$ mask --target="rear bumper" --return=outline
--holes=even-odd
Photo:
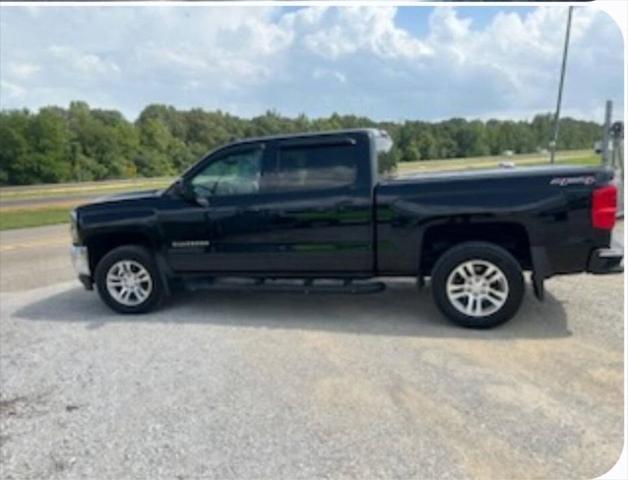
[[[623,266],[622,262],[623,258],[623,250],[619,248],[601,248],[593,251],[589,259],[587,271],[594,274],[598,274],[623,273]]]

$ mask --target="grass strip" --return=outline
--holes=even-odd
[[[17,210],[7,211],[0,212],[0,230],[5,230],[23,228],[64,223],[69,222],[69,214],[71,207],[57,207],[49,208]]]
[[[525,154],[523,155],[515,155],[511,157],[498,156],[486,157],[462,158],[405,162],[401,162],[397,164],[397,172],[402,173],[442,171],[465,169],[493,168],[498,166],[502,162],[512,162],[517,166],[522,166],[549,165],[549,159],[547,155],[531,154]],[[566,151],[557,153],[556,164],[588,165],[592,166],[601,164],[600,156],[593,154],[589,151],[584,151]]]
[[[66,186],[54,188],[49,185],[33,186],[27,189],[11,187],[0,188],[0,199],[8,200],[19,199],[29,199],[80,196],[119,193],[129,191],[155,189],[164,188],[172,183],[172,179],[159,179],[136,182],[118,181],[103,182],[99,184],[89,183],[86,184],[78,183],[72,186]]]

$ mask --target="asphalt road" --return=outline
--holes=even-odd
[[[69,224],[63,224],[36,228],[0,231],[0,292],[4,293],[30,289],[71,280],[75,278],[71,265],[69,255],[69,247],[71,243],[69,229]]]
[[[117,316],[106,309],[93,292],[85,292],[73,278],[67,255],[67,226],[0,233],[0,465],[2,478],[287,478],[591,478],[605,473],[618,459],[623,443],[623,276],[572,276],[548,280],[546,302],[538,303],[529,292],[517,317],[501,328],[480,332],[450,326],[432,305],[429,288],[419,292],[412,282],[393,282],[384,293],[362,296],[223,293],[200,292],[180,295],[155,314],[136,317]]]

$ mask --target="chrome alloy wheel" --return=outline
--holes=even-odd
[[[127,306],[135,306],[144,302],[151,294],[153,287],[153,282],[150,273],[139,263],[133,260],[122,260],[113,264],[108,271],[106,277],[106,285],[109,295],[115,300],[121,304]]]
[[[461,264],[452,271],[448,277],[446,286],[448,301],[460,312],[471,317],[486,317],[496,312],[503,307],[509,296],[509,286],[506,277],[500,268],[488,261],[477,259],[467,261]]]

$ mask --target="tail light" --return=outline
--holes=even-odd
[[[609,230],[612,230],[616,222],[617,206],[617,187],[614,185],[608,185],[603,187],[595,189],[592,196],[592,223],[594,228]]]

